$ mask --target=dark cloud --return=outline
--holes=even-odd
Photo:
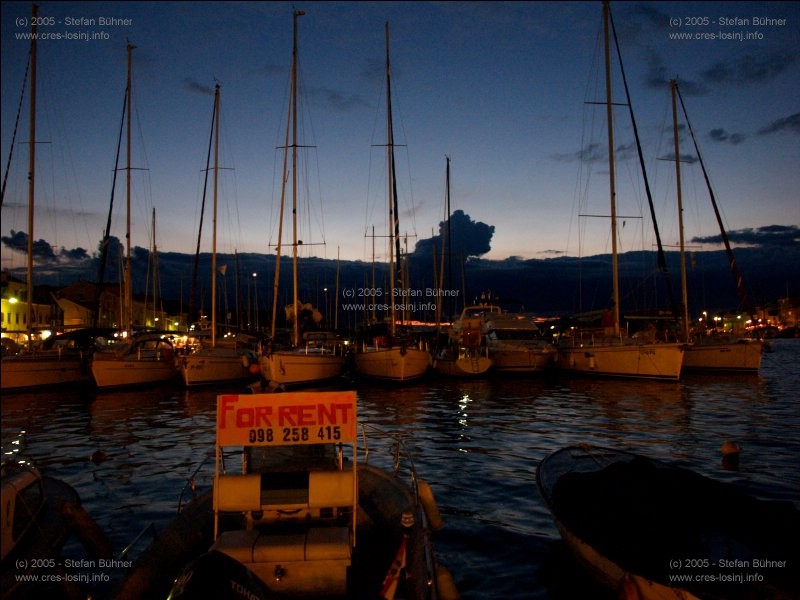
[[[369,105],[362,97],[355,95],[345,96],[339,91],[328,88],[315,88],[307,91],[307,94],[310,99],[335,111],[342,113],[369,106]]]
[[[570,153],[562,153],[552,154],[551,158],[558,162],[564,162],[568,163],[577,161],[589,163],[601,163],[608,162],[608,154],[606,150],[607,145],[599,143],[590,143],[582,149],[576,152]],[[615,158],[618,160],[625,160],[636,156],[636,148],[635,144],[619,144],[615,150]]]
[[[800,134],[800,113],[796,113],[784,118],[777,119],[765,127],[758,131],[758,135],[766,135],[778,132],[787,131]]]
[[[60,256],[68,260],[79,261],[86,260],[91,258],[89,254],[86,249],[82,248],[76,248],[71,250],[65,249],[61,249]]]
[[[655,5],[647,3],[637,3],[632,14],[642,16],[647,23],[648,24],[658,30],[664,30],[668,28],[670,15],[667,14],[655,8]]]
[[[746,138],[745,134],[735,133],[730,133],[722,128],[715,128],[710,131],[708,135],[714,141],[728,143],[735,145],[742,143]]]
[[[551,155],[551,158],[559,162],[573,162],[578,161],[592,163],[594,162],[607,161],[607,152],[604,151],[604,145],[597,143],[591,143],[582,149],[573,153],[560,153]]]
[[[800,241],[800,227],[794,226],[771,225],[755,229],[749,228],[727,232],[728,239],[735,244],[742,244],[750,246],[796,246]],[[723,243],[721,235],[698,237],[692,239],[692,243],[719,244]]]
[[[28,235],[24,232],[16,232],[12,230],[9,236],[4,236],[0,237],[0,241],[9,248],[20,252],[27,253],[28,249]],[[56,255],[52,246],[44,240],[33,241],[32,252],[35,259],[48,261],[56,259]]]
[[[192,93],[207,96],[214,95],[214,89],[210,86],[201,83],[191,78],[186,78],[183,83],[186,90]]]
[[[629,159],[633,158],[637,156],[636,146],[635,143],[630,143],[628,144],[621,144],[616,147],[615,152],[615,159],[620,161]]]
[[[289,70],[287,67],[273,64],[265,64],[253,69],[248,72],[248,76],[257,79],[265,79],[284,78],[288,76]]]
[[[450,223],[451,241],[447,245],[451,250],[454,260],[465,260],[471,257],[478,257],[490,251],[491,241],[496,227],[474,221],[460,209],[451,214]],[[434,249],[437,256],[441,256],[442,238],[447,232],[447,221],[442,221],[439,225],[439,235],[418,241],[415,247],[414,256],[430,262]]]
[[[686,164],[693,164],[699,161],[696,155],[684,154],[680,154],[680,162]],[[675,152],[669,152],[658,159],[673,162],[675,161]]]
[[[719,62],[702,73],[705,80],[715,84],[738,84],[761,83],[771,80],[783,73],[798,61],[797,54],[783,51],[776,51],[766,55],[756,54],[749,54]]]
[[[708,93],[708,89],[701,83],[685,79],[680,79],[677,74],[668,74],[667,70],[662,59],[652,48],[647,51],[647,60],[646,58],[647,69],[644,79],[645,86],[657,90],[667,90],[671,80],[677,80],[681,93],[687,96],[700,96]]]
[[[92,258],[84,248],[67,249],[63,248],[57,253],[52,245],[46,241],[42,239],[33,242],[33,256],[38,263],[64,261],[70,262],[77,261],[82,261]],[[15,251],[23,253],[27,253],[28,235],[24,232],[18,232],[11,230],[9,236],[4,236],[0,237],[0,242],[5,246]]]
[[[379,83],[384,81],[386,68],[385,61],[382,61],[375,58],[367,58],[365,67],[362,70],[360,75],[362,79],[370,83]]]

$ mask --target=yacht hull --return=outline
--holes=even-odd
[[[340,376],[344,367],[344,358],[338,355],[309,352],[275,352],[260,359],[261,372],[264,378],[273,384],[288,385],[297,385],[327,380]]]
[[[619,343],[618,344],[584,345],[559,348],[559,367],[568,373],[602,376],[670,380],[677,381],[680,376],[684,354],[684,344],[627,344]]]
[[[240,381],[255,377],[257,373],[252,373],[251,368],[254,364],[249,356],[231,349],[215,348],[185,356],[180,361],[180,371],[185,386],[193,386],[227,382]]]
[[[683,369],[688,370],[719,370],[742,371],[758,371],[760,367],[764,345],[762,340],[738,339],[737,340],[702,343],[688,345],[684,356]]]
[[[416,379],[425,375],[431,365],[432,358],[428,351],[405,347],[392,347],[388,348],[368,349],[356,353],[355,358],[356,369],[359,374],[370,378],[394,381],[406,381]]]
[[[3,357],[1,365],[2,370],[0,381],[3,391],[19,390],[68,385],[91,383],[91,374],[86,360],[80,356],[63,354],[54,356],[43,356],[39,355],[25,356]]]

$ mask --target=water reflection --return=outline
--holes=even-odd
[[[615,446],[685,463],[708,476],[740,483],[764,496],[798,502],[800,441],[800,376],[797,371],[800,341],[775,342],[773,352],[766,355],[760,376],[689,375],[679,383],[640,382],[546,377],[474,380],[433,380],[402,387],[357,383],[360,420],[405,437],[420,473],[432,486],[446,525],[437,542],[437,552],[453,573],[463,597],[484,599],[604,597],[563,553],[556,529],[535,489],[535,467],[546,454],[564,445],[585,442]],[[169,386],[135,391],[16,394],[3,399],[2,444],[21,438],[24,452],[50,474],[64,479],[78,490],[86,508],[120,549],[151,523],[161,529],[174,514],[183,485],[213,448],[216,389],[185,390]],[[392,463],[391,443],[370,434],[370,462],[386,467]],[[739,469],[723,469],[720,448],[730,438],[743,446]]]

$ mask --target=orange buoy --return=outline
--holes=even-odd
[[[443,522],[430,485],[425,481],[421,479],[418,482],[418,489],[420,501],[424,510],[428,521],[433,531],[439,531],[443,526]]]

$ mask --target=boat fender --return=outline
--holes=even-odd
[[[589,355],[588,360],[588,364],[589,368],[593,370],[596,369],[596,359],[594,355]]]
[[[242,366],[246,369],[250,367],[250,361],[249,357],[245,354],[244,354],[242,355],[241,356],[242,362]]]
[[[249,373],[252,375],[256,375],[260,374],[261,370],[260,366],[258,363],[254,363],[249,365]]]
[[[421,478],[418,482],[418,491],[420,500],[429,524],[433,531],[439,531],[443,526],[443,522],[432,490],[429,484]]]
[[[89,456],[89,462],[99,463],[108,460],[108,455],[101,450],[97,450]]]
[[[436,586],[437,596],[439,600],[460,600],[461,598],[452,575],[447,568],[442,565],[437,563],[436,568]]]
[[[71,502],[63,501],[59,507],[61,513],[64,517],[69,529],[75,534],[89,553],[96,558],[111,558],[113,554],[113,547],[103,531],[81,506]]]
[[[730,441],[724,441],[722,448],[722,453],[723,457],[722,461],[724,466],[729,467],[734,467],[738,466],[741,449],[740,445],[738,443]]]

